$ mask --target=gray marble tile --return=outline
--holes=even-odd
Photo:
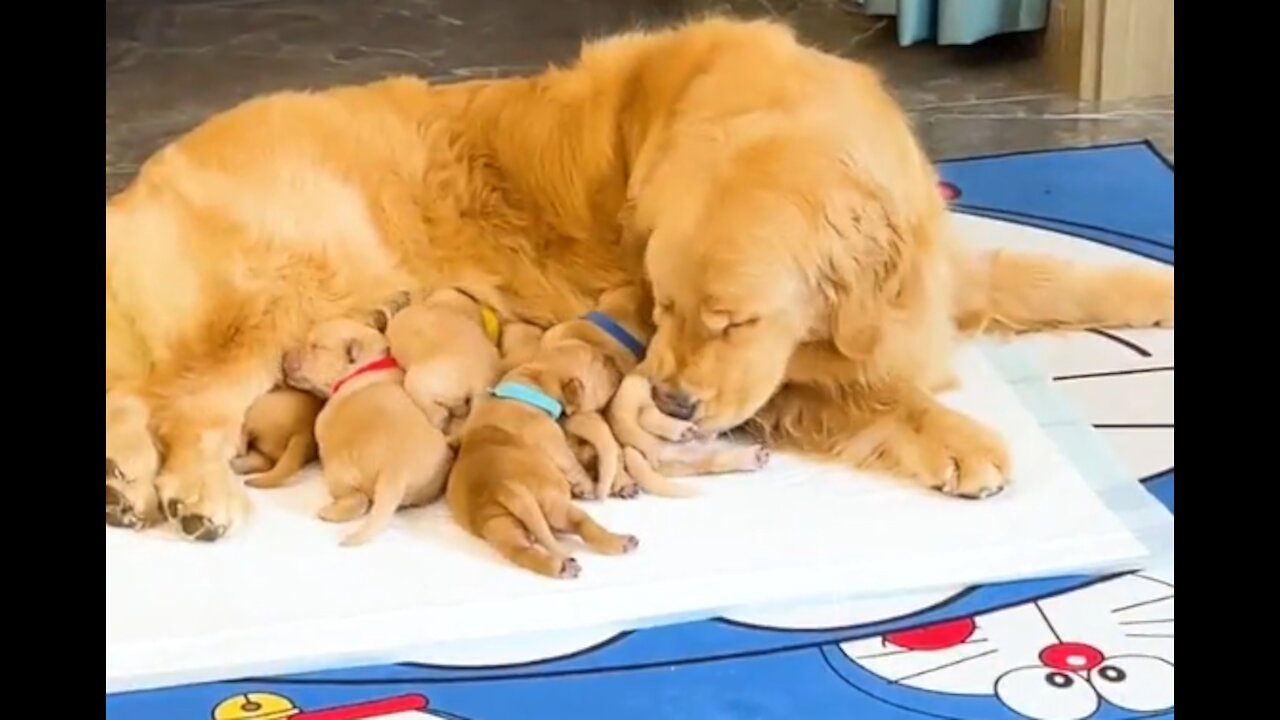
[[[361,82],[396,73],[414,73],[442,81],[525,73],[574,56],[582,38],[642,24],[667,21],[713,9],[745,16],[777,16],[793,24],[805,39],[823,48],[877,65],[917,120],[928,148],[942,157],[1012,149],[1088,143],[1099,140],[1151,136],[1173,153],[1172,100],[1098,110],[1057,99],[1044,85],[1028,36],[1010,36],[969,48],[897,47],[891,20],[861,16],[839,0],[559,0],[550,3],[527,0],[106,0],[106,193],[121,189],[149,153],[212,113],[254,95],[273,90]]]

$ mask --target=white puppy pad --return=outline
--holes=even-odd
[[[1067,412],[1052,418],[1054,403],[1024,402],[1026,387],[1049,392],[1026,368],[996,352],[969,348],[957,360],[963,387],[944,399],[1001,432],[1011,447],[1016,482],[999,497],[980,502],[951,499],[890,479],[776,453],[768,469],[755,473],[686,480],[701,493],[693,499],[646,498],[582,503],[606,528],[639,536],[641,547],[629,557],[601,557],[581,547],[582,576],[570,581],[545,579],[508,565],[496,553],[452,524],[444,504],[402,513],[389,530],[361,549],[339,548],[338,541],[350,528],[324,524],[313,516],[327,498],[314,469],[290,489],[254,493],[254,515],[218,544],[195,544],[160,535],[106,530],[106,663],[108,692],[259,674],[395,661],[432,647],[537,633],[570,634],[641,626],[714,615],[731,608],[925,591],[961,585],[1133,565],[1172,534],[1169,514],[1121,473],[1090,471],[1086,479],[1042,427],[1077,422]]]

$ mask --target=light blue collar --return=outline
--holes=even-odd
[[[490,394],[498,398],[518,401],[544,411],[554,420],[558,420],[563,414],[563,405],[557,400],[536,387],[516,382],[507,381],[500,383],[490,390]]]

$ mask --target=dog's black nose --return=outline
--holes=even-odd
[[[694,417],[697,407],[697,400],[685,393],[678,390],[673,390],[663,386],[655,385],[652,392],[652,397],[657,408],[666,415],[681,420],[690,420]]]

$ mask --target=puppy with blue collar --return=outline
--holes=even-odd
[[[574,578],[582,571],[579,563],[557,540],[556,533],[576,534],[593,550],[610,556],[632,552],[639,545],[635,536],[616,534],[603,527],[573,502],[573,495],[592,488],[592,481],[570,448],[559,420],[582,413],[598,413],[606,406],[622,375],[616,363],[583,341],[567,340],[541,346],[532,360],[506,373],[487,395],[477,398],[457,437],[457,455],[447,482],[446,500],[454,518],[464,529],[485,541],[513,564],[550,578]]]
[[[614,389],[605,414],[582,413],[565,420],[565,430],[582,441],[574,447],[583,466],[595,465],[597,478],[595,497],[635,497],[641,489],[650,494],[668,497],[688,497],[695,492],[668,477],[747,471],[762,468],[770,455],[762,445],[741,445],[698,436],[692,423],[664,415],[654,404],[650,382],[636,370],[644,358],[647,343],[654,333],[650,295],[639,285],[628,285],[602,292],[595,309],[581,317],[555,326],[546,332],[542,340],[543,347],[571,340],[587,343],[622,369],[624,377]]]

